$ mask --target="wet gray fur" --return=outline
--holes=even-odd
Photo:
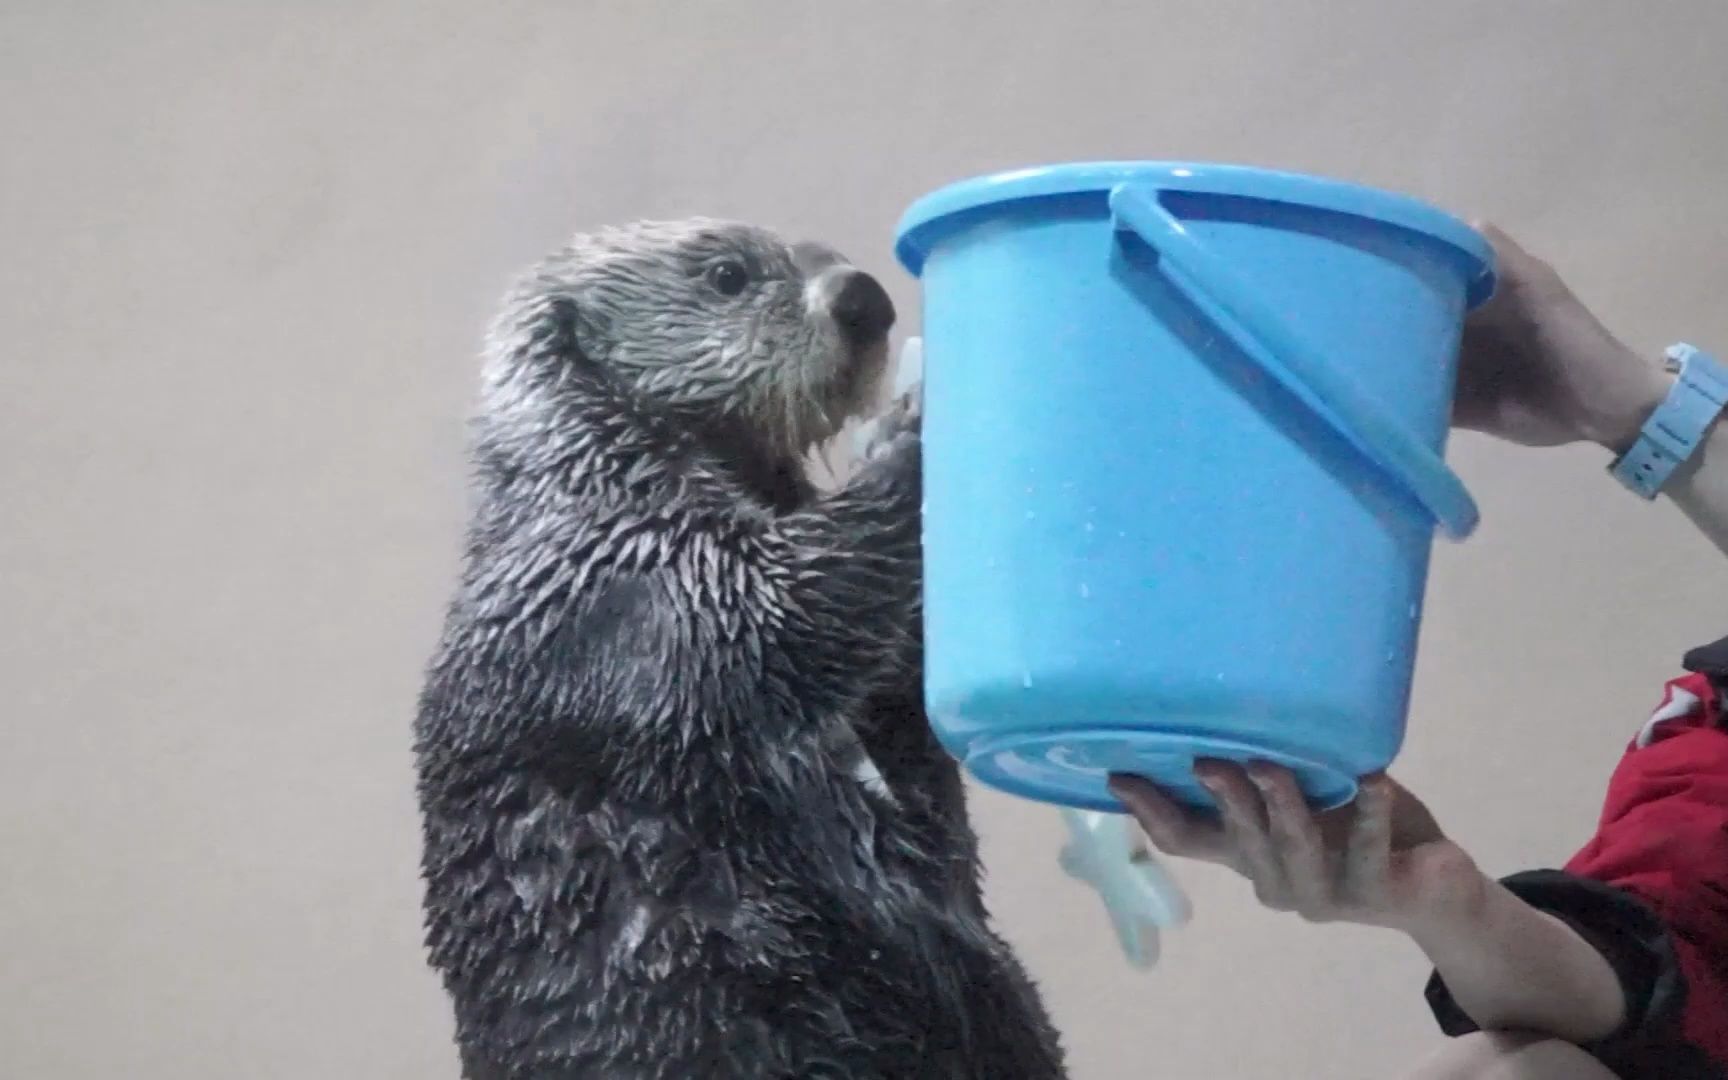
[[[635,225],[582,237],[532,271],[510,295],[490,334],[473,446],[477,494],[461,579],[426,683],[415,728],[428,948],[453,1000],[464,1075],[472,1080],[933,1077],[1045,1080],[1063,1075],[1058,1041],[1030,980],[987,922],[959,773],[931,736],[920,702],[919,415],[900,402],[856,475],[838,492],[818,496],[804,478],[803,455],[867,405],[883,369],[888,321],[858,317],[887,295],[828,248],[787,244],[763,229],[703,220]]]

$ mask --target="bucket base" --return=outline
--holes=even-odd
[[[1121,729],[1022,732],[974,743],[964,765],[984,784],[1017,796],[1088,810],[1121,813],[1126,809],[1108,790],[1107,781],[1111,772],[1144,776],[1181,801],[1202,808],[1214,808],[1214,801],[1192,774],[1195,759],[1272,763],[1291,770],[1311,805],[1322,811],[1351,803],[1359,789],[1356,777],[1335,766],[1295,754],[1209,736]]]

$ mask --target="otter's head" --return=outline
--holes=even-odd
[[[791,244],[763,228],[697,218],[678,222],[643,222],[582,236],[540,266],[523,285],[512,308],[555,297],[568,302],[574,310],[576,344],[584,361],[598,366],[640,405],[662,411],[710,442],[723,456],[773,470],[790,467],[872,403],[886,364],[886,340],[896,312],[882,285],[830,248],[814,243]],[[514,370],[513,365],[532,363],[502,340],[494,342],[489,387],[493,406],[528,407],[541,418],[554,419],[567,383],[550,372]],[[501,337],[518,331],[508,313],[498,326]]]

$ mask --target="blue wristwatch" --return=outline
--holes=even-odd
[[[1676,468],[1693,454],[1728,402],[1728,369],[1713,357],[1689,345],[1677,344],[1666,350],[1666,368],[1678,376],[1673,387],[1643,427],[1634,446],[1612,464],[1610,471],[1622,484],[1645,499],[1654,499]]]

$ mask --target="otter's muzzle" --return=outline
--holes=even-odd
[[[828,316],[850,344],[862,346],[884,341],[898,314],[887,292],[873,276],[852,266],[835,252],[819,245],[801,244],[793,249],[795,265],[808,276],[807,301],[812,313]]]
[[[878,281],[868,273],[852,269],[844,272],[845,276],[830,306],[830,315],[846,337],[855,344],[872,344],[885,338],[896,319],[896,312],[890,297]]]

